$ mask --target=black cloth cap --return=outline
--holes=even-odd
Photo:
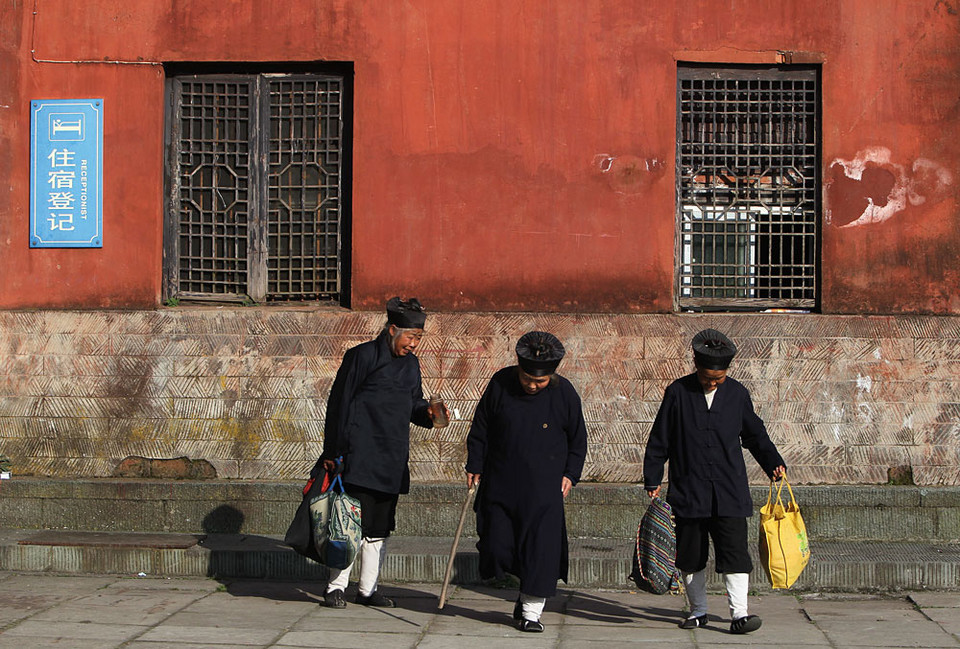
[[[516,348],[518,363],[522,370],[532,376],[546,376],[554,373],[565,353],[564,348],[560,340],[550,333],[538,331],[533,331],[525,334],[518,341]]]
[[[707,329],[698,333],[692,340],[692,345],[697,366],[703,369],[714,370],[726,370],[737,352],[736,345],[722,333],[713,329]]]
[[[407,329],[423,329],[426,318],[426,314],[418,299],[412,298],[406,301],[402,300],[398,297],[393,297],[387,302],[386,309],[389,324],[395,325],[400,328]]]

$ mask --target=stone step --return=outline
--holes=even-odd
[[[4,481],[0,493],[0,520],[6,528],[201,533],[239,533],[282,537],[299,501],[301,482],[116,480],[64,480],[17,477]],[[960,542],[960,487],[930,487],[862,485],[819,485],[794,487],[812,541],[911,541],[937,543]],[[580,483],[566,501],[567,524],[570,536],[632,539],[649,499],[637,485]],[[399,499],[396,535],[412,537],[445,537],[455,531],[465,494],[463,484],[420,484]],[[768,489],[760,485],[751,489],[757,508],[766,500]],[[470,518],[465,529],[469,534],[474,528]],[[751,535],[757,526],[750,524]]]
[[[207,535],[85,532],[0,529],[0,570],[76,574],[147,575],[151,576],[274,579],[326,579],[326,568],[296,554],[279,537],[241,534],[211,534]],[[956,590],[960,585],[960,544],[849,542],[821,542],[812,544],[812,561],[792,588],[799,590],[871,591],[936,589]],[[633,548],[631,542],[617,539],[571,538],[569,586],[587,588],[628,588]],[[440,583],[443,578],[453,539],[449,537],[391,537],[382,574],[384,582]],[[463,538],[458,545],[452,582],[460,584],[474,584],[480,582],[474,538]],[[756,565],[750,586],[761,592],[770,588],[755,556]],[[718,577],[708,567],[711,587],[719,587]]]

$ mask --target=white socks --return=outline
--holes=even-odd
[[[732,621],[747,616],[748,612],[748,603],[749,577],[748,573],[723,573],[724,582],[728,597],[728,602]],[[689,617],[699,617],[707,614],[707,598],[705,569],[695,573],[682,572],[690,610]]]
[[[520,593],[520,600],[522,607],[522,615],[523,619],[534,621],[539,621],[545,606],[546,598],[536,597]]]
[[[368,597],[377,589],[379,575],[385,555],[385,538],[370,538],[364,537],[361,542],[359,554],[360,564],[360,572],[358,588],[360,596]],[[342,570],[329,569],[329,579],[326,592],[331,592],[335,590],[346,590],[353,564]]]
[[[368,597],[376,590],[380,571],[385,554],[385,538],[372,539],[364,538],[361,543],[360,553],[361,565],[358,588],[360,596]]]
[[[749,585],[749,577],[748,573],[723,573],[724,581],[728,596],[728,602],[732,621],[748,615],[748,606],[747,602]]]

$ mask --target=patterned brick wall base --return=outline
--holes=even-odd
[[[577,386],[583,399],[591,442],[584,479],[608,482],[638,482],[646,437],[664,388],[673,379],[692,370],[689,338],[705,326],[724,330],[742,349],[730,372],[751,389],[756,407],[788,462],[794,483],[885,483],[891,467],[910,467],[917,485],[960,485],[960,318],[791,315],[583,315],[450,313],[431,315],[420,353],[425,392],[440,391],[454,414],[454,421],[444,430],[411,429],[411,467],[415,482],[459,481],[464,460],[464,441],[476,401],[494,370],[513,362],[516,337],[532,328],[551,331],[562,339],[569,353],[559,371]],[[221,478],[284,480],[303,477],[320,451],[326,396],[344,350],[378,334],[384,316],[331,309],[185,308],[134,312],[0,312],[0,453],[11,457],[14,475],[109,477],[125,457],[207,459]],[[751,461],[752,480],[763,479]]]

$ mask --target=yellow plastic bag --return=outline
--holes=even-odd
[[[771,480],[767,503],[760,510],[759,549],[760,559],[773,589],[788,588],[794,583],[808,563],[810,556],[810,550],[805,525],[791,488],[784,475],[777,489],[776,501],[772,502],[773,484]],[[785,507],[780,495],[784,484],[788,487],[790,501]]]

